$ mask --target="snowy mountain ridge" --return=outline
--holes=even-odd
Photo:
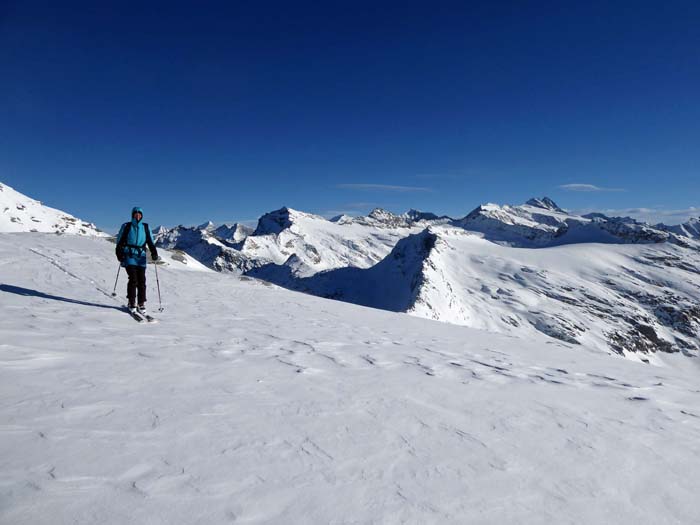
[[[64,234],[73,234],[93,236],[107,236],[107,234],[99,230],[94,224],[83,221],[63,211],[49,207],[15,190],[4,183],[0,183],[0,232],[38,232]]]
[[[234,252],[205,250],[208,258],[203,263],[223,271],[242,272],[272,264],[293,267],[295,275],[306,277],[318,272],[345,267],[367,268],[384,258],[400,239],[430,226],[447,225],[477,233],[494,243],[515,247],[542,247],[593,242],[614,244],[659,243],[667,242],[700,250],[697,228],[692,220],[678,227],[652,226],[630,218],[608,217],[602,214],[579,216],[567,212],[548,197],[530,199],[526,204],[516,206],[492,204],[480,205],[461,220],[414,210],[399,215],[377,208],[366,216],[352,217],[344,215],[330,219],[285,207],[262,215],[254,231],[245,231],[232,236],[224,227],[217,229],[210,222],[195,228],[191,232],[203,231],[207,239],[213,239]],[[164,246],[174,247],[173,238],[179,235],[175,229],[169,234],[160,233],[157,237]],[[193,249],[190,241],[184,249]]]
[[[685,246],[700,247],[697,243],[689,243],[689,239],[694,239],[692,221],[676,228],[663,225],[652,226],[628,217],[611,217],[598,213],[581,216],[570,213],[561,208],[551,199],[545,197],[541,199],[529,199],[526,204],[517,206],[489,204],[479,206],[465,217],[452,223],[469,231],[479,232],[487,239],[497,243],[517,247],[539,247],[596,242],[616,244],[621,243],[657,243],[668,242]]]

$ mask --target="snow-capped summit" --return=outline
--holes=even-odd
[[[540,247],[591,242],[616,244],[673,242],[687,245],[678,236],[683,234],[678,227],[667,227],[663,225],[652,226],[628,217],[609,217],[599,212],[581,216],[565,211],[550,199],[545,197],[541,199],[530,199],[526,204],[517,206],[490,204],[481,205],[471,212],[464,218],[453,223],[466,230],[481,233],[484,238],[500,244],[517,247]]]
[[[553,204],[552,208],[542,201],[537,200],[538,205],[527,204],[518,206],[502,205],[489,203],[479,206],[462,219],[454,223],[467,230],[481,233],[489,240],[515,246],[542,246],[551,244],[554,239],[566,231],[567,221],[571,216]]]
[[[72,234],[105,237],[109,236],[97,228],[94,224],[83,221],[65,212],[44,205],[40,202],[25,195],[4,184],[0,183],[0,232],[43,232],[63,234]]]
[[[315,215],[298,211],[284,206],[283,208],[264,214],[259,220],[256,228],[252,234],[256,236],[274,234],[278,234],[283,230],[291,227],[295,220],[303,218],[311,218],[317,220],[327,220],[322,217]]]
[[[216,227],[212,221],[208,221],[196,227],[199,230],[209,232],[213,231]]]
[[[157,237],[167,234],[169,230],[168,228],[162,225],[160,225],[156,227],[151,229],[152,234],[154,239]]]
[[[560,212],[564,212],[553,200],[546,196],[542,198],[530,198],[525,204],[530,206],[550,210]]]

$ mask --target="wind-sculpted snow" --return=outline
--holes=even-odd
[[[295,293],[256,280],[191,269],[160,249],[166,263],[159,268],[165,308],[157,325],[138,325],[118,308],[123,300],[110,297],[116,266],[112,244],[103,240],[73,236],[1,234],[0,249],[0,523],[64,524],[199,523],[534,523],[699,523],[700,461],[700,395],[697,358],[657,353],[648,365],[595,352],[584,338],[578,346],[534,332],[526,337],[492,333]],[[544,290],[546,281],[572,302],[587,293],[616,307],[615,291],[561,290],[561,273],[593,274],[624,264],[631,272],[650,264],[649,281],[661,283],[689,272],[677,268],[678,247],[666,247],[662,259],[656,246],[594,247],[527,250],[527,264],[508,259],[510,250],[466,234],[436,232],[419,234],[396,247],[397,265],[405,275],[415,275],[417,263],[451,252],[467,260],[465,274],[489,266],[474,294],[508,298],[507,291],[518,290],[518,275]],[[655,284],[635,287],[632,273],[620,285],[631,291],[655,293]],[[550,298],[514,295],[538,311]],[[157,304],[153,270],[148,268],[150,306]],[[560,262],[545,273],[538,257]],[[698,291],[689,279],[682,294]],[[483,299],[475,309],[501,299]]]
[[[51,208],[23,194],[4,184],[0,183],[0,232],[47,232],[61,234],[73,234],[95,236],[108,236],[100,231],[94,224],[83,221],[63,211]]]

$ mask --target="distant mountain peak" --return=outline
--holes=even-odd
[[[267,213],[260,217],[256,228],[252,235],[256,236],[272,234],[278,234],[287,229],[296,223],[308,220],[326,222],[326,218],[314,214],[300,211],[285,206],[279,209]]]
[[[372,218],[380,220],[388,218],[395,218],[396,215],[382,208],[375,208],[367,215]]]
[[[212,221],[208,221],[196,227],[196,229],[201,230],[210,231],[216,228]]]
[[[553,200],[546,196],[541,198],[532,198],[527,201],[526,205],[543,209],[554,211],[564,212]]]

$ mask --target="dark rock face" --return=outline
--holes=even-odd
[[[657,305],[654,309],[654,314],[660,323],[690,337],[696,337],[700,336],[700,305],[687,304],[671,304],[667,303]]]
[[[255,236],[273,234],[278,234],[283,230],[289,228],[293,223],[290,210],[285,207],[266,214],[261,217],[253,234]]]
[[[618,354],[623,355],[624,351],[642,353],[651,353],[657,351],[672,353],[680,351],[677,347],[667,341],[660,339],[653,328],[651,326],[639,324],[636,328],[632,328],[625,332],[619,331],[612,332],[608,334],[610,348]]]
[[[538,198],[532,198],[527,201],[526,204],[531,206],[559,212],[564,212],[553,200],[546,196],[540,199]]]
[[[536,330],[544,334],[559,340],[572,344],[579,345],[578,336],[585,332],[585,328],[562,317],[545,316],[541,316],[532,323]]]
[[[264,263],[260,261],[255,261],[248,258],[239,252],[233,249],[221,248],[218,251],[212,261],[211,266],[214,269],[221,272],[237,273],[242,272],[244,273],[260,266]]]
[[[607,220],[595,221],[600,228],[625,241],[631,243],[660,243],[669,240],[669,235],[668,233],[628,218],[611,218]]]

